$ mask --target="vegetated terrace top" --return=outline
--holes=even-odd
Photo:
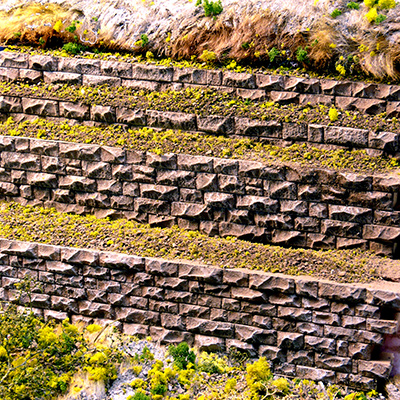
[[[262,121],[269,120],[281,122],[307,123],[340,126],[376,131],[397,132],[400,127],[400,120],[396,118],[386,119],[386,113],[375,115],[366,115],[357,111],[338,111],[333,118],[329,114],[329,107],[322,104],[313,106],[309,104],[301,105],[292,104],[284,105],[269,101],[258,101],[247,99],[243,99],[237,96],[209,88],[187,88],[183,90],[149,91],[120,86],[116,87],[105,85],[94,86],[68,85],[39,83],[35,85],[31,84],[0,82],[0,95],[58,99],[86,104],[133,108],[138,109],[191,113],[201,116],[217,115],[243,117]]]
[[[346,81],[351,80],[357,82],[392,84],[399,84],[399,82],[390,78],[378,79],[372,76],[362,75],[346,75],[346,77],[338,73],[334,74],[324,74],[303,68],[293,68],[280,66],[276,68],[269,68],[259,65],[254,66],[248,65],[242,65],[234,60],[223,63],[219,63],[215,61],[196,61],[196,57],[192,57],[192,60],[177,60],[170,58],[155,58],[151,52],[147,53],[147,57],[127,52],[113,52],[91,51],[85,51],[74,54],[62,49],[45,49],[26,46],[18,46],[12,45],[6,47],[6,51],[35,55],[42,55],[69,58],[97,59],[124,62],[130,63],[149,64],[160,66],[171,66],[181,68],[188,68],[212,70],[232,71],[239,73],[243,73],[290,76],[306,78],[330,79],[341,81]]]
[[[324,168],[362,173],[387,173],[396,174],[399,164],[395,158],[368,156],[364,150],[329,150],[315,147],[309,144],[295,144],[285,147],[261,143],[250,139],[241,139],[172,130],[159,130],[151,128],[126,128],[121,125],[100,126],[96,127],[76,124],[59,123],[39,118],[33,121],[15,122],[11,116],[6,122],[0,124],[0,134],[6,136],[27,137],[48,140],[53,140],[110,146],[121,147],[138,151],[147,151],[159,154],[171,153],[201,155],[222,158],[239,159],[263,162],[267,165],[295,165],[295,168]]]
[[[54,210],[22,205],[15,203],[2,203],[0,207],[0,237],[7,239],[44,243],[48,244],[118,252],[149,257],[190,260],[200,263],[229,268],[242,268],[294,275],[305,275],[342,282],[371,282],[386,279],[393,280],[400,269],[399,261],[382,258],[361,250],[340,250],[320,251],[300,249],[288,249],[276,246],[251,243],[233,238],[209,237],[196,231],[187,231],[177,228],[154,228],[131,221],[121,220],[111,221],[107,219],[98,219],[93,216],[80,216],[61,213]]]

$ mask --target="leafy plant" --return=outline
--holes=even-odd
[[[168,353],[173,357],[175,366],[180,369],[186,369],[189,363],[194,364],[196,359],[195,353],[191,350],[190,350],[189,346],[186,342],[182,342],[176,346],[172,345],[168,347]]]
[[[347,8],[352,9],[359,10],[360,7],[359,4],[353,1],[349,1],[351,2],[347,3]]]
[[[146,395],[146,394],[140,391],[137,391],[133,396],[130,396],[126,399],[129,400],[150,400],[150,397]]]
[[[228,368],[227,359],[226,357],[222,358],[217,355],[218,354],[202,352],[199,357],[198,362],[198,369],[201,371],[212,374],[219,373],[217,374],[222,374],[226,372]]]
[[[307,48],[305,48],[299,47],[296,52],[296,57],[297,61],[304,63],[307,63],[309,59],[308,56]]]
[[[332,13],[331,12],[331,17],[334,18],[336,18],[342,14],[342,11],[338,9],[334,9]]]
[[[53,29],[58,33],[60,33],[63,27],[63,24],[61,20],[59,20],[54,24]]]
[[[147,34],[141,34],[141,47],[145,47],[149,42],[149,40]]]
[[[75,372],[87,370],[91,380],[107,380],[116,378],[116,364],[122,360],[120,352],[109,347],[99,346],[85,336],[79,328],[65,320],[61,323],[50,321],[46,323],[34,315],[31,309],[20,312],[15,304],[1,305],[0,320],[0,391],[0,399],[5,400],[21,400],[36,399],[47,400],[66,392]],[[15,285],[20,294],[16,301],[30,306],[32,298],[32,291],[40,291],[40,285],[27,278]]]
[[[375,23],[378,24],[386,20],[387,18],[386,16],[382,14],[378,14],[375,20]]]
[[[337,121],[338,119],[338,112],[336,108],[332,107],[329,109],[329,113],[328,113],[330,121],[333,122]]]
[[[199,60],[206,63],[212,63],[216,61],[216,55],[214,52],[206,50],[204,50],[202,54],[199,56]]]
[[[395,8],[396,4],[395,0],[379,0],[378,3],[379,8],[384,9],[390,9]]]
[[[82,45],[78,43],[70,42],[65,44],[64,44],[62,49],[68,53],[74,55],[80,54],[81,52],[85,51],[85,46]]]
[[[71,33],[74,33],[76,31],[77,27],[76,25],[77,23],[78,22],[74,21],[66,28],[66,32],[67,31]]]
[[[268,56],[271,63],[273,63],[277,56],[278,57],[280,55],[280,51],[274,47],[272,49],[268,51]]]
[[[196,5],[197,6],[202,6],[206,17],[212,16],[216,16],[222,13],[223,9],[222,5],[221,0],[214,1],[210,0],[197,0]]]
[[[365,17],[370,23],[374,23],[378,17],[377,9],[374,7],[370,9],[365,16]]]

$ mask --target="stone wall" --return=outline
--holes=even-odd
[[[160,90],[172,88],[177,90],[192,86],[211,87],[224,91],[233,93],[241,97],[257,100],[271,100],[283,104],[290,103],[335,105],[339,108],[374,114],[387,111],[388,117],[398,117],[400,113],[400,86],[353,82],[344,82],[273,75],[238,73],[226,71],[191,69],[182,69],[175,67],[161,67],[143,64],[78,58],[73,59],[21,54],[4,51],[0,53],[0,80],[33,83],[43,82],[57,84],[80,85],[94,85],[107,84],[113,86],[129,86],[137,89]],[[370,149],[376,154],[386,153],[393,154],[399,150],[399,134],[395,132],[374,132],[362,129],[253,120],[220,116],[200,117],[190,114],[166,112],[133,110],[125,108],[83,105],[50,99],[22,98],[7,96],[0,96],[0,117],[13,116],[19,119],[28,115],[105,123],[121,123],[136,126],[147,126],[178,129],[252,138],[276,144],[299,142],[310,142],[317,146],[322,145],[333,147],[339,146]]]
[[[265,356],[271,362],[275,374],[333,382],[366,390],[376,387],[380,380],[390,376],[394,354],[379,354],[379,348],[387,338],[397,334],[398,324],[395,318],[400,308],[400,293],[361,286],[319,282],[306,277],[292,277],[246,270],[224,269],[200,265],[112,253],[93,251],[0,239],[0,298],[16,302],[19,296],[13,285],[27,275],[42,283],[43,291],[32,295],[32,305],[47,318],[82,320],[88,323],[99,319],[105,322],[115,320],[126,333],[144,336],[150,335],[163,344],[175,343],[185,340],[201,349],[226,350],[232,347],[249,352],[250,356]],[[22,298],[21,304],[26,305],[27,299]]]
[[[7,200],[56,208],[61,211],[80,213],[92,213],[99,217],[126,218],[161,226],[170,226],[176,224],[182,228],[201,231],[209,235],[234,236],[249,240],[287,246],[332,249],[356,248],[371,249],[382,255],[398,256],[400,211],[396,211],[400,178],[388,175],[366,175],[318,169],[283,166],[269,166],[256,162],[175,154],[162,155],[94,145],[0,136],[0,197]]]

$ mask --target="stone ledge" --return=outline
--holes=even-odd
[[[36,204],[76,213],[91,213],[100,217],[127,218],[149,223],[153,226],[171,226],[175,224],[187,229],[197,229],[209,235],[232,236],[258,242],[309,248],[340,249],[352,248],[371,249],[382,255],[392,256],[396,244],[400,239],[399,218],[395,203],[400,184],[400,178],[393,175],[379,174],[369,175],[326,170],[307,167],[300,172],[290,165],[269,167],[259,162],[177,154],[160,155],[98,145],[40,140],[32,138],[0,136],[0,197],[22,201],[27,204]]]
[[[399,149],[399,133],[391,132],[383,132],[377,133],[367,130],[336,126],[329,126],[309,124],[285,123],[274,121],[261,121],[238,117],[227,117],[216,115],[201,117],[191,114],[179,112],[166,112],[154,110],[144,110],[105,106],[80,104],[53,98],[47,99],[31,97],[23,98],[16,96],[0,96],[0,113],[6,116],[17,116],[18,120],[28,119],[33,116],[46,117],[84,121],[92,121],[96,123],[106,124],[121,123],[129,126],[142,127],[148,126],[156,128],[182,130],[187,131],[247,138],[258,141],[281,145],[291,143],[311,143],[315,145],[335,149],[349,148],[368,149],[375,155],[390,154],[396,154]],[[54,79],[60,80],[64,83],[73,84],[77,82],[74,74],[57,73]]]
[[[380,320],[380,310],[394,315],[400,311],[400,285],[396,286],[393,291],[380,289],[379,285],[341,284],[304,277],[289,276],[242,269],[217,268],[183,260],[165,260],[92,250],[55,246],[46,244],[0,239],[1,268],[0,273],[1,288],[7,301],[18,302],[19,296],[13,285],[24,275],[28,274],[41,282],[45,292],[32,295],[32,305],[37,313],[46,317],[69,318],[74,322],[80,320],[85,322],[118,320],[121,327],[126,333],[142,336],[151,335],[163,344],[176,343],[185,340],[205,350],[227,350],[232,347],[248,352],[252,356],[267,356],[274,372],[279,374],[283,365],[293,365],[288,375],[343,384],[363,390],[375,388],[379,379],[387,378],[392,367],[391,361],[381,361],[371,358],[373,345],[382,343],[385,335],[397,334],[398,322],[394,320]]]

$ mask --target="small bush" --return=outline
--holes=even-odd
[[[212,16],[216,16],[222,13],[223,9],[222,5],[221,0],[216,1],[204,0],[197,0],[196,5],[197,6],[203,6],[204,12],[206,17]]]
[[[347,4],[347,8],[352,9],[359,10],[360,7],[358,3],[352,1],[348,3]]]
[[[204,50],[202,54],[199,56],[199,60],[206,63],[212,63],[216,61],[216,55],[214,52],[206,50]]]
[[[77,27],[76,25],[77,23],[78,22],[74,21],[66,28],[66,32],[67,31],[71,33],[74,33],[76,31]]]
[[[146,34],[142,34],[141,37],[140,42],[141,40],[141,47],[145,47],[149,42],[148,36]]]
[[[198,360],[198,370],[211,374],[216,374],[214,373],[222,374],[226,372],[228,368],[227,359],[219,357],[217,354],[211,353],[202,352]]]
[[[381,9],[391,9],[396,7],[396,3],[395,0],[379,0],[378,5]]]
[[[332,107],[331,109],[330,107],[329,114],[329,118],[331,122],[334,122],[338,120],[338,112],[336,108]]]
[[[155,395],[159,395],[164,396],[168,389],[166,385],[161,383],[158,383],[155,387],[151,389],[151,394]]]
[[[375,20],[375,24],[378,24],[386,20],[387,18],[386,16],[382,14],[378,14],[378,15]]]
[[[296,52],[296,57],[297,61],[304,63],[308,62],[308,55],[306,47],[304,50],[302,47],[299,47]]]
[[[176,346],[172,345],[168,347],[168,353],[173,357],[175,366],[180,369],[186,369],[189,363],[194,364],[196,359],[195,353],[191,350],[186,342],[182,342]]]
[[[273,63],[275,61],[276,57],[278,57],[280,55],[280,51],[274,47],[272,49],[268,51],[268,56],[271,63]]]
[[[365,17],[370,23],[374,23],[378,17],[377,9],[374,7],[368,11],[368,12]]]
[[[137,392],[132,396],[130,396],[126,399],[129,400],[151,400],[149,396],[142,392]]]
[[[332,13],[331,12],[331,17],[334,18],[336,18],[342,14],[342,11],[337,9],[334,9]]]
[[[78,43],[75,43],[72,42],[64,44],[62,49],[68,53],[74,55],[80,54],[81,52],[85,51],[85,47],[82,45]]]

